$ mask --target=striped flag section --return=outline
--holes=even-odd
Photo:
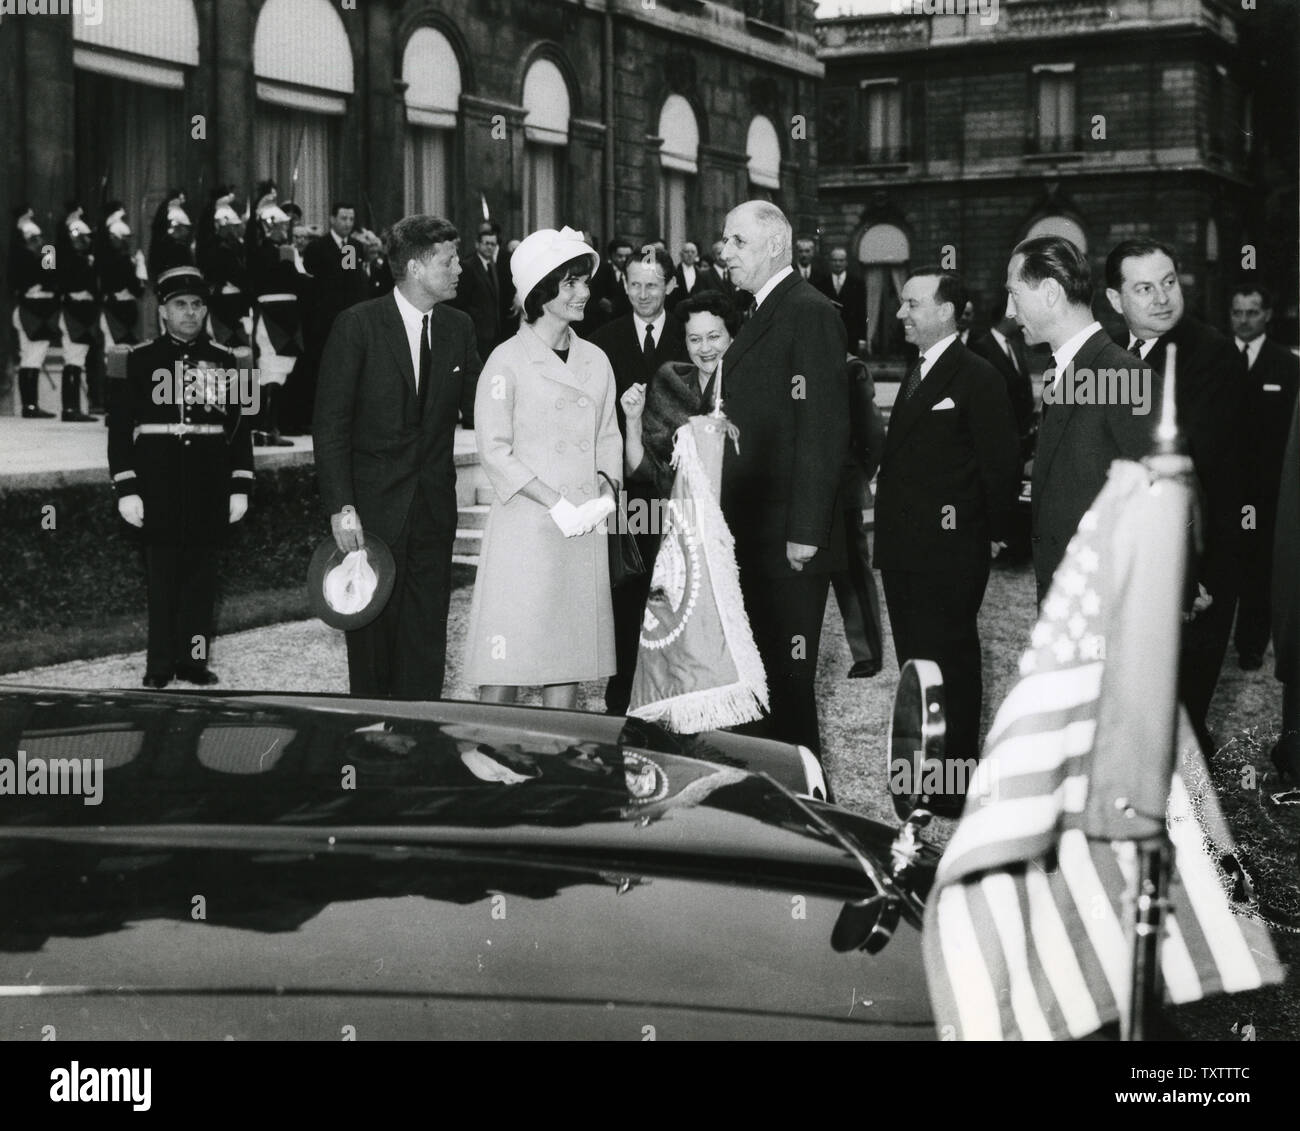
[[[1133,901],[1140,838],[1165,831],[1175,851],[1159,956],[1167,1001],[1181,1003],[1278,982],[1283,975],[1263,922],[1233,913],[1216,859],[1234,850],[1193,733],[1171,696],[1177,653],[1177,595],[1182,563],[1176,545],[1185,516],[1170,504],[1170,483],[1153,483],[1146,467],[1116,461],[1107,484],[1083,520],[1056,575],[1020,667],[1021,677],[998,711],[961,820],[942,858],[927,906],[922,944],[939,1037],[970,1040],[1067,1039],[1083,1037],[1127,1014],[1131,984]],[[1160,741],[1162,703],[1169,706],[1166,739],[1177,725],[1177,758],[1173,766],[1146,740]],[[1127,775],[1129,790],[1099,798],[1100,784]],[[1155,790],[1132,770],[1146,763],[1158,777]],[[1132,817],[1133,836],[1115,833],[1124,817]]]

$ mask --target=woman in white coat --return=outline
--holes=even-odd
[[[467,633],[465,674],[485,702],[514,702],[519,686],[542,686],[545,706],[574,708],[580,681],[608,678],[616,667],[605,520],[614,510],[614,491],[600,472],[616,483],[622,478],[622,442],[615,415],[616,385],[606,354],[571,331],[571,324],[582,319],[598,257],[576,231],[536,231],[522,242],[511,257],[511,271],[525,319],[516,335],[491,352],[478,383],[474,415],[479,457],[495,492],[482,543]]]

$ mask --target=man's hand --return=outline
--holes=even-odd
[[[1201,613],[1210,607],[1213,603],[1214,598],[1199,581],[1197,584],[1198,592],[1194,600],[1190,611],[1184,614],[1184,622],[1192,621]]]
[[[143,502],[141,496],[133,494],[118,498],[118,510],[122,518],[132,526],[139,528],[143,526],[144,513]]]
[[[801,571],[805,563],[811,560],[817,551],[817,547],[787,541],[787,560],[791,568],[796,571]]]
[[[330,518],[331,532],[339,550],[345,554],[364,547],[364,536],[360,520],[353,506],[347,505]]]
[[[991,541],[991,557],[995,559],[997,558],[1002,550],[1006,549],[1007,543],[1000,541]]]
[[[550,508],[548,512],[557,526],[566,538],[572,537],[586,533],[583,516],[579,509],[565,498],[562,498]]]
[[[240,493],[230,495],[229,502],[229,523],[234,524],[241,520],[248,511],[248,495]]]

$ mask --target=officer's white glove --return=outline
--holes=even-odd
[[[141,496],[133,494],[118,498],[118,510],[122,518],[131,525],[138,528],[143,527],[144,511],[143,502]]]
[[[588,501],[577,511],[583,522],[583,534],[587,533],[600,526],[615,509],[615,502],[609,495],[602,495],[597,498]]]
[[[234,524],[241,520],[248,511],[248,494],[231,494],[229,500],[229,523]]]
[[[94,297],[92,293],[85,290],[71,293],[67,296],[70,300],[82,302],[92,301]]]
[[[558,502],[551,507],[548,512],[565,537],[572,537],[585,533],[586,529],[580,510],[565,498],[561,498]]]

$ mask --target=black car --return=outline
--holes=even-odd
[[[395,703],[309,695],[88,692],[0,687],[0,1036],[10,1039],[437,1038],[934,1038],[920,951],[920,913],[937,858],[907,822],[899,832],[827,804],[816,760],[796,747],[714,732],[689,741],[640,722],[572,712],[451,702]]]

